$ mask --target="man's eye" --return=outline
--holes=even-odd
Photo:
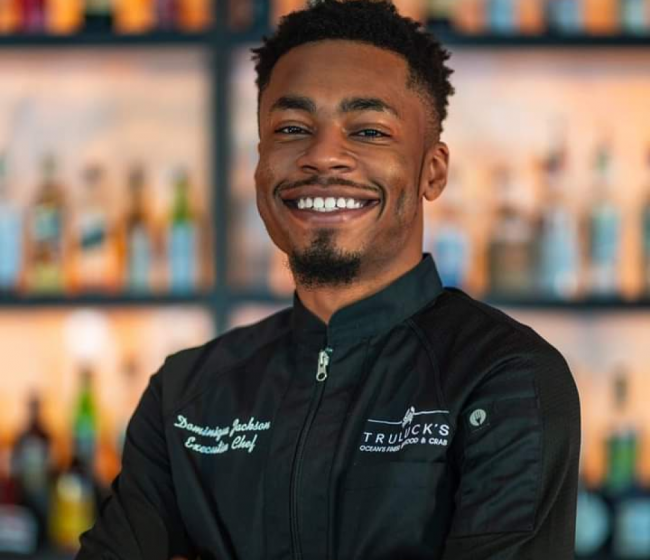
[[[375,138],[388,137],[389,135],[385,133],[375,129],[364,129],[355,133],[356,136],[360,136],[366,138]]]
[[[276,133],[293,135],[294,134],[306,134],[307,132],[304,128],[293,125],[288,125],[290,126],[285,126],[275,130]]]

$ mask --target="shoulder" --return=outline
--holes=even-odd
[[[517,394],[517,387],[527,386],[532,390],[535,386],[538,392],[546,393],[544,387],[551,385],[575,391],[575,385],[567,363],[560,352],[531,327],[522,323],[500,310],[474,299],[460,290],[446,288],[434,304],[422,311],[414,320],[431,345],[444,377],[444,392],[451,398],[464,400],[474,391],[487,384],[505,396]]]
[[[230,330],[200,346],[184,349],[168,356],[160,369],[154,377],[153,382],[157,384],[162,395],[162,411],[172,411],[178,404],[210,387],[219,376],[246,363],[246,361],[260,352],[266,347],[271,347],[290,332],[291,309],[289,308],[278,312],[256,323]]]

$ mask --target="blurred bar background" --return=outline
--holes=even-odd
[[[299,0],[0,0],[0,355],[0,558],[71,559],[119,467],[124,428],[149,378],[171,352],[206,341],[229,328],[257,320],[291,303],[292,283],[282,255],[271,245],[255,206],[253,172],[257,155],[256,89],[249,49],[273,29],[282,15],[305,4]],[[426,23],[451,50],[455,90],[443,136],[452,151],[451,180],[441,199],[426,206],[425,250],[433,253],[446,285],[457,286],[528,323],[562,351],[574,372],[582,398],[583,441],[575,558],[595,560],[650,559],[650,261],[650,0],[395,0],[401,12]]]

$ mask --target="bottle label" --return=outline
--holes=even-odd
[[[80,242],[82,251],[91,251],[102,247],[107,239],[107,225],[103,216],[96,214],[92,214],[85,217],[81,224]]]
[[[61,236],[61,214],[56,208],[40,207],[35,210],[33,229],[34,238],[36,242],[57,244]]]

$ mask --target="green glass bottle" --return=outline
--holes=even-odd
[[[188,173],[183,169],[179,169],[174,176],[174,197],[170,219],[167,243],[168,254],[169,288],[172,293],[189,293],[197,289],[197,233],[196,218],[192,209],[190,194],[191,187]]]
[[[92,387],[93,381],[93,371],[88,365],[84,365],[81,370],[80,379],[81,384],[78,394],[73,423],[73,436],[74,454],[85,471],[90,475],[94,472],[98,425],[98,418],[97,409]]]

